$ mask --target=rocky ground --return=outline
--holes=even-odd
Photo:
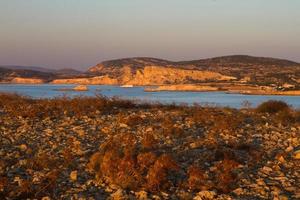
[[[291,109],[272,110],[244,109],[238,110],[225,108],[201,107],[196,105],[191,107],[184,106],[138,105],[120,100],[94,99],[76,99],[34,100],[23,97],[2,94],[0,100],[0,199],[197,199],[300,199],[300,113]]]

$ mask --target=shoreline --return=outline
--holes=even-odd
[[[206,92],[222,92],[230,94],[254,95],[289,96],[300,96],[300,90],[279,91],[272,89],[268,86],[260,86],[246,85],[236,84],[236,85],[229,83],[222,85],[222,83],[213,83],[191,84],[165,85],[132,85],[132,87],[122,87],[124,84],[73,84],[67,83],[63,84],[51,83],[16,83],[6,82],[8,83],[1,82],[0,85],[30,85],[34,86],[35,85],[39,86],[44,85],[64,85],[76,86],[80,85],[93,86],[112,86],[123,88],[128,88],[143,87],[145,92],[193,92],[197,93]],[[63,88],[55,90],[64,91],[75,91],[71,88],[69,89]],[[266,87],[268,89],[262,89]]]

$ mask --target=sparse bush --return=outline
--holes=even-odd
[[[15,94],[10,94],[0,93],[0,108],[4,110],[4,112],[16,117],[41,117],[60,118],[65,115],[78,117],[83,116],[92,116],[99,112],[105,113],[106,112],[113,112],[114,108],[123,109],[138,107],[138,105],[131,101],[114,98],[110,99],[102,96],[90,97],[79,96],[71,98],[66,96],[62,97],[58,97],[51,99],[33,99],[28,97]],[[139,105],[144,107],[147,105]]]
[[[153,134],[149,133],[145,133],[141,141],[141,144],[143,148],[150,149],[155,148],[156,144],[157,146],[157,141],[154,137]]]
[[[141,152],[140,146],[134,137],[126,140],[121,135],[120,140],[112,140],[107,142],[106,145],[102,145],[100,152],[95,153],[91,158],[87,167],[89,171],[93,171],[98,179],[103,179],[109,182],[120,186],[127,189],[136,190],[140,188],[146,188],[150,191],[156,191],[160,189],[166,189],[172,185],[172,181],[169,175],[170,172],[180,169],[174,159],[169,154],[163,154],[157,157],[156,153],[150,151],[146,152]],[[117,145],[121,142],[124,146]]]
[[[300,110],[297,110],[295,113],[295,121],[298,123],[300,123]]]
[[[257,112],[262,113],[268,113],[272,114],[277,113],[281,111],[286,111],[290,109],[289,105],[286,103],[282,101],[272,100],[265,102],[259,105],[256,109]]]
[[[236,176],[234,173],[234,171],[237,167],[240,164],[235,161],[230,159],[225,158],[224,160],[215,164],[216,169],[215,173],[216,181],[215,186],[217,190],[223,193],[228,193],[234,189],[237,177]]]
[[[207,187],[207,181],[205,175],[205,171],[194,165],[191,165],[188,169],[188,185],[191,190],[201,190]]]

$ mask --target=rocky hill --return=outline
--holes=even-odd
[[[83,73],[77,70],[69,69],[53,70],[45,68],[39,67],[16,66],[0,66],[0,82],[9,83],[27,83],[31,84],[40,83],[45,83],[53,81],[51,80],[66,78],[73,78],[81,75]]]
[[[280,89],[296,90],[300,89],[300,64],[295,62],[280,59],[260,57],[256,57],[241,55],[236,55],[232,56],[228,56],[205,59],[189,61],[184,61],[176,62],[154,58],[143,57],[135,58],[129,58],[105,61],[92,67],[86,72],[81,72],[68,69],[48,72],[28,69],[26,68],[0,68],[0,82],[15,82],[16,77],[20,83],[26,78],[41,79],[40,82],[59,84],[87,84],[132,85],[167,85],[190,84],[215,84],[218,88],[223,85],[237,85],[261,87],[270,87]]]
[[[147,84],[155,79],[155,84],[182,83],[192,83],[212,81],[236,81],[247,82],[251,84],[268,85],[274,84],[281,85],[286,83],[299,85],[300,71],[300,64],[298,63],[286,60],[272,58],[256,57],[241,55],[234,55],[200,60],[175,62],[153,58],[130,58],[107,61],[101,63],[89,69],[89,72],[98,75],[106,75],[112,78],[119,78],[120,82],[122,83],[126,82],[126,77],[130,79],[128,82],[140,82],[135,79],[141,79],[146,80]],[[158,75],[162,77],[161,80],[157,80]],[[206,76],[209,71],[210,76]]]
[[[14,82],[33,83],[41,83],[49,81],[56,75],[52,74],[54,73],[37,71],[26,69],[17,69],[13,68],[13,69],[2,67],[0,67],[0,82]]]

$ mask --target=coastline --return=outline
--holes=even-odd
[[[207,83],[206,83],[202,85],[182,84],[174,85],[152,86],[146,86],[144,90],[146,92],[161,92],[165,91],[174,92],[223,92],[233,94],[254,95],[275,95],[296,96],[300,96],[300,90],[279,91],[277,90],[272,89],[266,86],[261,86],[239,85],[235,85],[227,86],[215,85]]]
[[[300,96],[300,90],[292,90],[282,91],[276,90],[268,86],[256,86],[243,84],[221,83],[203,83],[199,84],[179,84],[173,85],[175,84],[165,85],[130,85],[130,87],[125,87],[126,88],[140,87],[144,87],[144,92],[223,92],[231,94],[256,95],[268,95],[281,96],[279,95],[286,96]],[[3,85],[38,85],[36,86],[43,85],[74,85],[72,86],[85,85],[87,86],[92,85],[99,85],[116,86],[124,88],[123,84],[90,84],[68,83],[55,83],[51,82],[47,83],[25,83],[0,82],[0,86]],[[57,90],[66,91],[75,91],[72,89],[68,89],[62,88]]]

